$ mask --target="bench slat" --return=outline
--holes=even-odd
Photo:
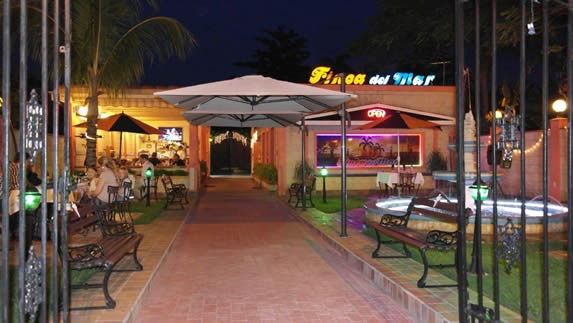
[[[375,222],[371,221],[367,224],[375,229],[388,236],[397,240],[399,240],[407,244],[418,248],[425,249],[430,246],[425,242],[425,235],[419,232],[408,229],[406,227],[390,226],[383,226]]]

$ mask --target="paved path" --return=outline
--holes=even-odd
[[[139,308],[132,318],[133,322],[376,322],[410,322],[414,321],[402,307],[347,265],[340,256],[304,225],[292,216],[293,210],[263,190],[253,189],[253,180],[240,178],[226,179],[211,179],[207,189],[179,232],[170,251],[151,282]]]

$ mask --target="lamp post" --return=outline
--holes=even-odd
[[[479,216],[476,214],[474,224],[474,233],[472,251],[472,258],[471,263],[468,269],[469,272],[477,273],[478,274],[482,272],[482,267],[481,260],[478,264],[478,257],[481,257],[481,251],[479,251],[480,246],[481,242],[481,209],[478,211],[481,206],[481,202],[485,200],[489,193],[489,187],[483,183],[479,184],[475,183],[468,187],[469,193],[471,197],[476,203],[476,213],[480,212]]]
[[[24,193],[24,204],[26,220],[25,245],[26,253],[30,247],[34,230],[36,226],[37,222],[36,214],[35,213],[39,206],[41,202],[42,196],[39,192],[32,191]],[[26,254],[26,260],[28,257],[28,253]]]
[[[146,206],[149,207],[150,205],[150,181],[153,174],[153,170],[151,168],[147,168],[145,171],[145,176],[147,181],[147,185],[146,202]]]
[[[328,174],[328,168],[327,170],[326,166],[323,166],[320,171],[320,175],[322,176],[322,181],[323,185],[322,190],[322,199],[323,203],[326,203],[326,193],[325,178]]]

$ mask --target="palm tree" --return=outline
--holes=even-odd
[[[263,29],[264,35],[255,38],[261,47],[254,52],[250,61],[238,62],[234,63],[235,66],[244,67],[252,69],[258,74],[283,80],[302,83],[307,81],[307,76],[309,68],[304,62],[309,58],[310,52],[307,47],[307,40],[295,31],[279,25],[275,30]]]
[[[76,84],[86,85],[88,89],[88,97],[86,101],[88,107],[87,120],[87,135],[92,138],[96,138],[98,110],[98,96],[105,90],[116,96],[125,89],[136,84],[143,76],[146,63],[153,63],[157,60],[162,61],[173,56],[183,59],[188,55],[195,42],[193,35],[179,22],[172,18],[161,16],[154,16],[143,18],[143,14],[151,9],[157,9],[156,1],[152,0],[143,1],[131,0],[74,0],[72,10],[73,17],[72,34],[72,81]],[[92,140],[87,140],[86,165],[95,165],[96,157],[96,142]]]
[[[362,147],[363,151],[362,156],[365,157],[369,157],[372,151],[374,144],[372,140],[372,137],[366,136],[364,137],[362,137],[362,141],[359,143],[359,147]]]

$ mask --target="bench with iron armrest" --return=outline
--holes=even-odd
[[[132,223],[126,223],[108,222],[101,218],[100,213],[92,205],[84,206],[79,209],[79,216],[70,216],[68,220],[68,238],[73,238],[74,235],[87,232],[91,227],[96,226],[101,234],[96,241],[80,245],[76,245],[69,243],[66,254],[60,247],[60,258],[66,257],[68,264],[69,270],[79,270],[95,268],[104,272],[103,282],[98,284],[90,283],[86,283],[75,285],[71,285],[71,289],[102,288],[103,294],[105,298],[105,305],[97,306],[82,307],[70,308],[74,310],[107,309],[114,308],[116,304],[115,300],[110,296],[108,288],[109,280],[112,272],[129,271],[141,271],[143,268],[137,257],[137,251],[143,235],[136,232]],[[132,255],[134,264],[133,269],[115,269],[116,264],[127,255]]]
[[[429,264],[426,254],[426,250],[447,251],[455,251],[458,237],[458,228],[452,231],[432,230],[428,232],[417,231],[408,227],[409,220],[412,213],[431,218],[437,221],[449,223],[456,227],[458,212],[456,203],[444,202],[424,197],[414,197],[411,201],[405,214],[401,215],[391,214],[383,214],[379,223],[374,221],[367,221],[366,224],[374,229],[377,237],[377,246],[372,255],[373,258],[406,258],[412,256],[406,245],[419,249],[424,267],[422,275],[417,283],[418,288],[431,287],[454,287],[458,284],[427,285],[426,280],[429,268],[434,267],[442,268],[447,267],[454,267],[458,259],[452,264]],[[401,243],[404,251],[405,255],[401,256],[391,255],[380,255],[379,252],[383,243]],[[464,213],[466,223],[473,212],[468,208]],[[383,240],[381,234],[394,239],[392,240]]]
[[[178,203],[183,210],[183,202],[188,203],[187,196],[187,187],[183,184],[173,184],[171,177],[168,175],[161,175],[161,181],[165,191],[166,201],[164,208],[167,209],[169,205],[174,203]]]
[[[303,187],[302,183],[293,183],[288,190],[289,196],[288,203],[290,203],[293,197],[296,198],[295,207],[298,207],[300,203],[302,206],[303,197],[304,193],[303,191]],[[311,207],[314,207],[314,204],[312,200],[312,191],[314,190],[316,182],[316,176],[308,176],[306,183],[306,193],[304,197],[308,203],[309,202]]]

